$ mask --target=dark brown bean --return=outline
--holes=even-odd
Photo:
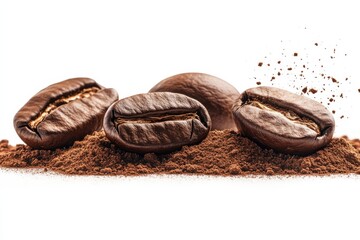
[[[231,110],[233,104],[240,94],[235,87],[223,80],[214,76],[202,73],[182,73],[163,80],[153,87],[149,92],[171,92],[184,94],[199,101],[205,106],[208,111],[212,121],[212,129],[222,130],[225,129],[236,129]]]
[[[283,153],[304,155],[312,153],[325,146],[331,141],[335,128],[335,122],[331,113],[321,104],[306,97],[302,96],[280,89],[272,87],[258,87],[249,89],[242,93],[238,101],[234,104],[233,109],[234,118],[240,132],[261,145],[268,147]]]
[[[181,94],[165,92],[160,92],[156,93],[151,93],[135,95],[118,101],[111,106],[106,113],[104,119],[104,129],[107,137],[121,148],[128,151],[141,153],[152,152],[167,152],[178,149],[184,145],[196,144],[203,140],[207,135],[211,127],[211,121],[206,109],[201,103],[196,100]]]
[[[39,92],[28,101],[16,114],[14,118],[14,126],[17,133],[22,140],[31,147],[41,149],[52,149],[70,145],[75,141],[81,139],[86,135],[95,131],[101,129],[103,117],[108,107],[119,98],[115,89],[105,89],[99,85],[94,80],[87,78],[73,78],[49,86]]]

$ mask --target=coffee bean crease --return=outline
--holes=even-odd
[[[39,123],[43,121],[45,117],[52,113],[55,109],[74,100],[86,98],[91,96],[100,90],[100,88],[96,87],[90,87],[92,88],[88,88],[82,89],[68,96],[57,99],[54,101],[48,104],[43,112],[38,115],[35,119],[29,122],[29,126],[32,130],[36,131],[36,127],[37,127]]]

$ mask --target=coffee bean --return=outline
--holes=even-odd
[[[233,107],[234,118],[240,132],[261,145],[268,147],[283,153],[304,155],[312,153],[325,146],[331,141],[335,128],[335,123],[332,114],[321,104],[304,96],[302,96],[280,89],[272,87],[257,87],[249,89],[242,93],[240,97]]]
[[[70,145],[75,141],[81,139],[86,135],[95,131],[101,129],[103,117],[108,107],[119,98],[115,89],[105,89],[99,85],[94,80],[87,78],[73,78],[49,86],[39,92],[28,101],[16,114],[14,118],[14,126],[17,133],[22,140],[32,148],[45,149],[52,149]]]
[[[212,123],[212,129],[216,129],[220,130],[227,129],[236,129],[231,110],[233,104],[240,94],[235,87],[223,80],[211,75],[200,73],[182,73],[163,80],[153,87],[149,92],[171,92],[184,94],[201,102],[207,109],[210,115]]]
[[[135,95],[115,102],[107,111],[104,118],[104,129],[107,137],[121,148],[128,151],[141,153],[154,152],[169,152],[180,148],[184,145],[189,145],[198,143],[206,137],[211,127],[211,120],[206,109],[201,103],[196,100],[181,94],[166,92],[151,93]]]

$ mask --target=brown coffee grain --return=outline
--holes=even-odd
[[[304,157],[281,154],[261,148],[251,141],[229,130],[224,131],[211,131],[209,135],[202,143],[192,146],[185,146],[181,150],[168,154],[158,154],[150,153],[143,155],[122,151],[107,139],[103,131],[96,132],[88,136],[84,140],[75,142],[73,146],[66,148],[54,150],[34,150],[24,145],[10,146],[7,140],[0,141],[0,167],[6,168],[39,169],[65,174],[86,175],[114,175],[133,176],[149,174],[181,174],[214,175],[228,176],[233,175],[247,176],[252,175],[319,175],[360,173],[360,147],[359,140],[349,140],[345,138],[334,138],[327,147],[309,156]],[[356,150],[351,144],[358,148]]]
[[[359,154],[360,152],[360,139],[349,139],[348,136],[344,135],[346,136],[342,136],[342,138],[343,138],[349,142],[357,151],[358,149]]]

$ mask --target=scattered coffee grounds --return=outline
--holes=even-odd
[[[294,51],[293,46],[288,47],[286,41],[281,41],[282,50],[275,54],[270,52],[268,56],[264,56],[258,63],[259,68],[254,69],[254,74],[253,79],[257,84],[261,79],[261,85],[279,87],[285,85],[291,91],[301,95],[306,95],[319,102],[325,105],[331,110],[337,110],[337,118],[341,119],[342,114],[341,104],[335,102],[344,100],[347,96],[347,90],[351,83],[345,69],[341,71],[337,70],[336,66],[341,65],[346,65],[345,57],[348,55],[340,50],[337,44],[334,46],[328,46],[324,43],[315,42],[314,45],[306,46],[296,46],[302,51]]]
[[[360,155],[359,140],[349,140],[345,138],[336,138],[325,148],[309,156],[303,157],[276,153],[272,150],[263,149],[251,141],[230,130],[211,131],[206,139],[201,144],[190,146],[184,146],[181,150],[167,154],[159,154],[149,153],[142,155],[122,151],[107,139],[103,131],[99,131],[87,136],[81,141],[77,141],[71,147],[54,150],[33,150],[25,145],[10,146],[7,140],[0,141],[0,167],[12,168],[39,169],[65,174],[88,175],[116,175],[133,176],[149,174],[186,174],[209,175],[220,175],[224,176],[235,175],[246,176],[257,175],[319,175],[360,173]],[[358,148],[356,150],[351,144]]]
[[[312,93],[312,94],[316,94],[318,91],[316,89],[312,88],[308,91]]]

